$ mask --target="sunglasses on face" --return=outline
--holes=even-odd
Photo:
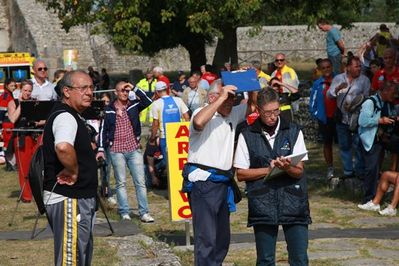
[[[38,68],[38,71],[46,71],[49,69],[46,67],[42,67]]]
[[[285,61],[285,59],[275,59],[275,62],[281,62]]]
[[[128,93],[132,90],[129,89],[126,89],[124,88],[119,91],[122,93]]]

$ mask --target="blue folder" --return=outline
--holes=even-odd
[[[222,80],[224,85],[233,85],[237,87],[237,92],[252,91],[256,91],[261,89],[260,83],[259,82],[257,78],[256,72],[253,68],[245,71],[232,71],[234,72],[222,71],[221,74]]]

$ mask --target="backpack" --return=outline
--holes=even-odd
[[[44,169],[44,157],[43,150],[44,148],[42,143],[36,150],[33,155],[30,164],[28,176],[29,183],[31,188],[32,194],[35,200],[38,210],[40,214],[44,214],[46,211],[45,205],[43,199],[43,191]]]
[[[43,143],[38,146],[33,155],[31,159],[30,164],[28,175],[28,178],[32,193],[36,203],[38,210],[40,214],[44,214],[46,211],[46,206],[43,200],[43,193],[44,187],[43,189],[44,179],[44,151]],[[61,113],[65,111],[59,110],[50,115],[48,119],[52,116]]]
[[[359,122],[358,122],[360,114],[362,104],[368,99],[372,100],[374,108],[374,113],[381,111],[381,108],[377,106],[377,103],[375,97],[366,97],[362,95],[357,95],[353,100],[350,105],[349,104],[348,110],[351,115],[349,121],[349,130],[353,132],[357,132],[359,126]]]

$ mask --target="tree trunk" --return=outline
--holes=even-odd
[[[213,61],[213,65],[218,69],[219,69],[224,66],[224,63],[229,62],[232,64],[237,64],[238,62],[237,45],[237,31],[236,33],[237,28],[235,27],[228,27],[230,28],[225,28],[223,31],[223,39],[219,37]]]
[[[189,52],[190,61],[191,65],[191,71],[196,71],[200,70],[200,66],[206,64],[205,40],[205,38],[201,36],[193,35],[195,36],[187,36],[184,41],[181,42],[182,46]]]

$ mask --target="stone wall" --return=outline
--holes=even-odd
[[[296,26],[269,26],[263,27],[259,34],[250,38],[250,32],[251,28],[247,27],[239,28],[237,33],[238,37],[238,50],[242,61],[252,56],[266,62],[272,61],[273,55],[278,52],[282,52],[286,53],[288,58],[292,60],[300,60],[315,59],[321,57],[326,57],[325,47],[326,45],[325,38],[327,34],[316,28],[310,28],[305,25],[300,25]],[[364,43],[371,38],[374,34],[378,32],[380,23],[355,23],[351,29],[343,29],[341,32],[347,49],[354,52]],[[398,37],[399,33],[399,26],[394,23],[386,23],[394,36]]]
[[[59,68],[63,68],[63,50],[77,48],[79,52],[78,64],[80,68],[86,68],[90,65],[96,65],[94,59],[92,49],[90,43],[90,37],[85,27],[73,27],[67,34],[61,27],[61,22],[54,13],[46,11],[45,7],[34,0],[8,0],[8,4],[10,12],[10,19],[11,31],[10,39],[13,51],[28,51],[32,53],[46,61],[50,69],[50,75],[55,70]]]
[[[8,51],[10,45],[9,40],[9,26],[8,15],[8,11],[6,3],[7,0],[0,0],[0,52],[3,51]]]

